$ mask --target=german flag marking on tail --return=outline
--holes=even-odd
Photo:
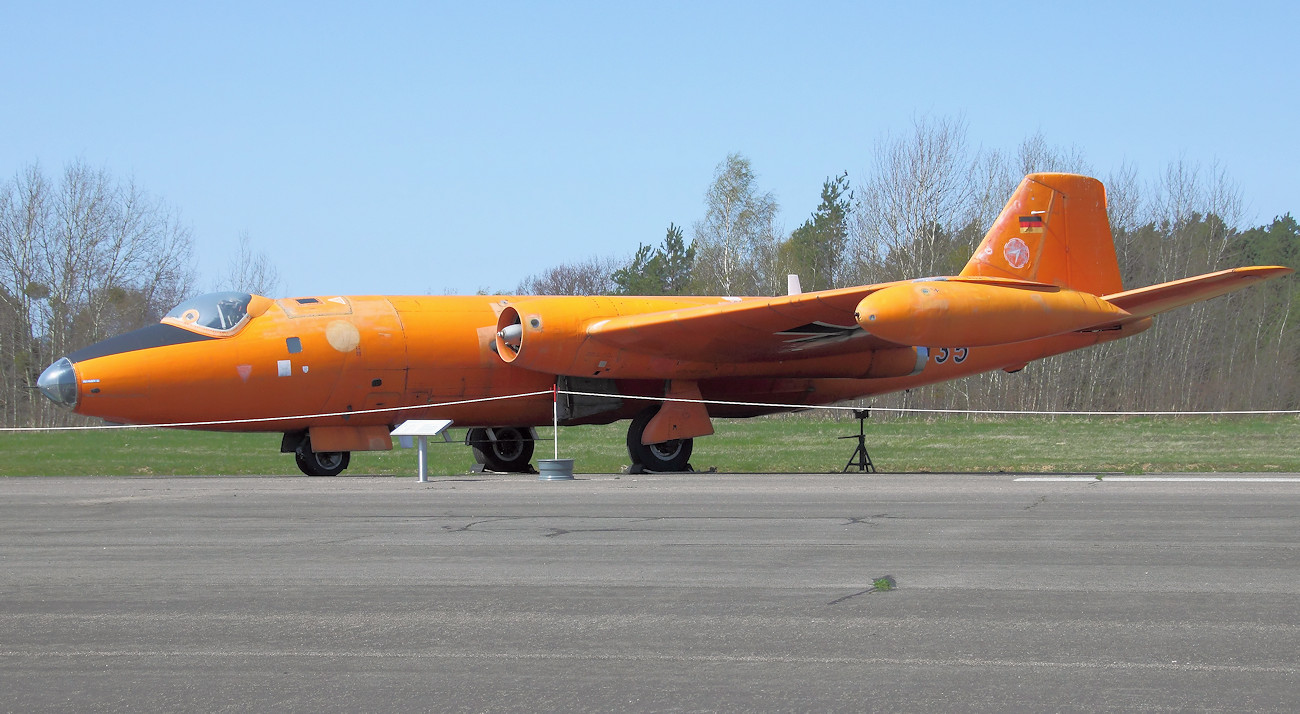
[[[1034,216],[1019,216],[1019,223],[1020,231],[1022,234],[1029,233],[1042,233],[1044,229],[1044,222],[1041,216],[1032,215]]]

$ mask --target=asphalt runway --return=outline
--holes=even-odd
[[[1300,696],[1300,481],[1018,481],[1014,475],[697,475],[581,476],[573,482],[542,482],[526,476],[444,477],[419,485],[414,478],[0,478],[0,706],[2,711],[251,710],[312,711],[854,711],[1015,710],[1294,711]],[[891,591],[872,589],[886,575],[897,584]]]

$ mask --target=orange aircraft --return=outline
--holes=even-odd
[[[392,449],[390,430],[407,419],[449,419],[463,428],[480,464],[495,471],[527,471],[534,447],[534,427],[553,422],[553,388],[560,393],[559,424],[574,425],[632,419],[626,442],[632,462],[650,471],[685,470],[695,437],[710,435],[713,417],[746,417],[890,392],[998,369],[1015,372],[1034,360],[1133,335],[1149,327],[1153,315],[1293,272],[1282,266],[1240,268],[1124,291],[1107,219],[1104,187],[1096,179],[1066,174],[1032,174],[1023,180],[961,274],[773,297],[580,297],[494,296],[433,297],[325,296],[278,299],[236,292],[208,294],[183,302],[156,324],[89,346],[54,362],[38,379],[43,394],[80,414],[126,424],[181,424],[212,430],[282,432],[282,452],[292,452],[307,475],[335,475],[347,467],[351,451]],[[706,404],[705,400],[756,404]]]

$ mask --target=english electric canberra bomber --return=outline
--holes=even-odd
[[[905,389],[993,370],[1017,371],[1031,361],[1136,334],[1149,327],[1153,315],[1293,272],[1282,266],[1240,268],[1124,291],[1107,219],[1104,188],[1096,179],[1066,174],[1035,174],[1025,177],[961,274],[773,297],[567,297],[501,296],[428,297],[324,296],[278,299],[236,292],[203,295],[177,306],[158,323],[87,347],[54,362],[38,379],[44,395],[78,413],[125,424],[189,424],[209,430],[283,432],[282,451],[295,453],[300,470],[310,475],[335,475],[347,467],[351,451],[392,449],[391,429],[409,418],[450,419],[467,434],[479,462],[494,471],[526,471],[533,453],[534,426],[552,423],[554,389],[560,393],[559,424],[572,425],[631,419],[627,442],[631,460],[650,471],[684,470],[695,438],[711,434],[713,417],[747,417]]]

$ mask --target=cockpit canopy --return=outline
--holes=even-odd
[[[233,335],[241,329],[250,318],[261,314],[271,302],[266,298],[246,293],[232,291],[205,294],[182,302],[162,318],[161,322],[177,326],[197,333],[220,337]]]

